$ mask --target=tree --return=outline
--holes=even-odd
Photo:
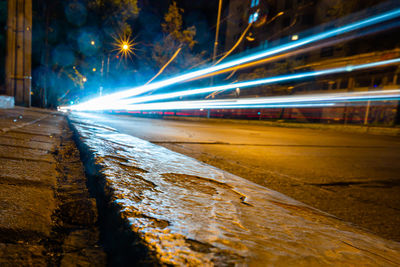
[[[97,17],[99,18],[101,22],[105,22],[103,26],[110,26],[117,32],[122,35],[132,35],[132,29],[128,21],[135,17],[139,14],[139,9],[137,4],[137,0],[90,0],[88,6],[92,9],[97,13]]]
[[[100,72],[105,55],[112,50],[113,37],[132,34],[131,20],[137,16],[139,12],[136,0],[88,0],[82,1],[38,0],[34,4],[33,63],[33,91],[35,97],[41,96],[37,104],[43,106],[56,106],[63,101],[76,100],[80,96],[98,93],[101,79]],[[85,88],[83,90],[83,84],[86,80]],[[78,70],[81,75],[76,75]]]
[[[164,15],[164,22],[161,24],[163,33],[164,34],[163,39],[155,44],[152,51],[152,58],[155,62],[158,69],[165,65],[179,48],[181,51],[174,62],[169,66],[167,72],[170,73],[177,73],[184,69],[187,69],[202,61],[202,54],[198,55],[193,55],[192,50],[197,42],[195,41],[196,31],[195,25],[184,29],[183,28],[183,23],[182,14],[184,10],[178,7],[175,1],[169,6],[168,12]]]
[[[345,1],[339,0],[325,0],[320,2],[319,12],[324,12],[324,14],[320,14],[320,17],[326,21],[330,21],[350,14],[357,11],[365,8],[370,7],[380,2],[384,2],[381,0],[349,0]]]

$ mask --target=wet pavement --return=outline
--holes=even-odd
[[[373,266],[398,266],[400,262],[400,244],[360,230],[343,221],[284,195],[191,158],[135,137],[121,133],[109,127],[104,127],[89,116],[81,114],[71,114],[70,118],[80,144],[81,152],[91,159],[98,180],[110,196],[108,206],[118,206],[119,216],[130,225],[130,230],[136,234],[162,264],[191,265],[268,265],[285,266],[289,265],[304,266],[316,265]]]

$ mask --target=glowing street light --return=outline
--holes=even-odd
[[[94,46],[95,45],[95,41],[93,39],[91,42],[92,43],[90,44]]]
[[[117,51],[117,55],[122,57],[124,58],[131,57],[131,54],[134,54],[134,48],[135,44],[133,40],[128,36],[124,36],[126,37],[119,37],[119,39],[115,39],[114,45],[115,47],[116,48],[112,51]]]
[[[87,82],[87,78],[85,77],[83,77],[82,80],[83,82]]]

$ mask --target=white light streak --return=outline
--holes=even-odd
[[[294,107],[310,107],[333,106],[342,103],[352,102],[381,101],[391,101],[400,99],[400,89],[394,89],[392,90],[385,90],[339,93],[285,96],[275,97],[253,98],[214,100],[182,101],[178,101],[154,103],[137,104],[121,106],[118,110],[152,111],[178,110],[209,109],[216,109],[261,108]]]
[[[81,104],[69,107],[66,109],[77,110],[95,110],[95,107],[106,105],[119,99],[135,96],[151,90],[157,89],[188,80],[208,74],[231,67],[274,55],[319,41],[328,38],[336,36],[379,23],[390,20],[399,16],[400,16],[400,9],[396,9],[389,12],[356,22],[347,25],[339,28],[305,38],[280,46],[234,60],[221,64],[192,72],[172,78],[162,81],[142,86],[135,87],[124,91],[108,95],[91,100]]]
[[[175,98],[177,97],[194,95],[207,93],[222,90],[226,90],[239,88],[244,89],[254,86],[271,84],[279,82],[284,82],[319,76],[323,75],[334,74],[343,72],[361,70],[369,68],[392,64],[400,63],[400,58],[388,60],[351,66],[348,66],[330,69],[293,74],[267,78],[263,79],[248,81],[237,83],[211,87],[192,89],[170,93],[149,96],[139,97],[131,99],[115,101],[116,102],[110,102],[101,106],[97,105],[93,105],[85,106],[81,109],[79,106],[74,108],[74,110],[103,110],[120,109],[121,107],[136,103],[140,103]]]

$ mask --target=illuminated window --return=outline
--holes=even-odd
[[[251,3],[251,7],[254,7],[259,5],[259,0],[252,0]]]
[[[253,22],[253,15],[252,13],[249,17],[249,22],[248,20],[249,24]]]
[[[249,24],[258,20],[259,14],[260,13],[256,12],[252,14],[249,16]]]

